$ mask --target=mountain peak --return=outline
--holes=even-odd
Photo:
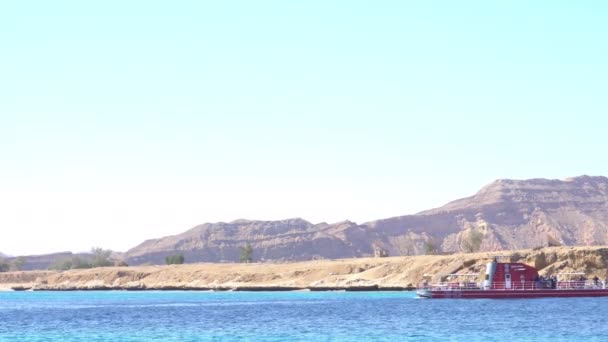
[[[586,182],[599,183],[608,183],[608,177],[602,176],[596,176],[582,175],[582,176],[567,178],[563,180],[566,182],[573,182],[582,183]]]
[[[562,180],[538,178],[524,180],[508,179],[498,179],[480,189],[475,195],[451,202],[441,207],[419,213],[427,215],[442,212],[449,212],[463,210],[477,210],[484,207],[508,203],[515,203],[546,204],[553,205],[557,203],[579,203],[595,196],[606,196],[608,192],[608,178],[601,176],[591,176],[583,175]]]

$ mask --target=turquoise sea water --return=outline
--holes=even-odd
[[[432,300],[416,298],[412,292],[372,292],[360,293],[338,292],[113,292],[0,292],[0,341],[608,341],[608,298],[489,300]]]

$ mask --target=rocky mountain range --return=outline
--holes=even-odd
[[[148,263],[162,264],[167,255],[183,253],[187,262],[234,262],[239,260],[240,248],[248,244],[252,247],[254,261],[286,261],[359,257],[371,256],[375,254],[392,256],[442,253],[508,250],[545,246],[568,245],[608,245],[608,178],[582,176],[563,180],[534,179],[526,180],[498,180],[484,187],[473,196],[451,202],[441,207],[410,215],[396,217],[359,224],[349,221],[314,224],[298,218],[278,221],[239,220],[227,223],[208,223],[197,226],[181,234],[146,241],[125,253],[126,262],[134,265]]]

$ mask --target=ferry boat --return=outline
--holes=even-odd
[[[500,262],[496,258],[486,265],[485,278],[480,284],[473,281],[454,281],[454,278],[462,277],[479,276],[475,274],[454,274],[448,282],[431,284],[425,281],[418,287],[417,296],[424,298],[490,298],[494,299],[509,298],[573,297],[595,297],[608,296],[608,284],[604,281],[600,281],[597,277],[592,280],[586,280],[583,273],[562,273],[551,279],[540,278],[536,268],[522,263]]]

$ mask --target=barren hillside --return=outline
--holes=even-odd
[[[560,245],[583,246],[608,244],[608,178],[582,176],[564,180],[531,179],[527,180],[498,180],[484,187],[475,195],[449,203],[442,207],[411,215],[397,217],[360,224],[348,221],[330,224],[325,223],[315,224],[299,219],[276,221],[261,221],[239,220],[228,223],[206,223],[180,234],[147,241],[128,251],[125,255],[131,265],[145,263],[162,264],[165,256],[183,252],[187,262],[235,262],[239,260],[239,248],[249,243],[253,247],[253,261],[288,261],[361,257],[373,256],[375,250],[383,250],[390,256],[419,255],[428,252],[495,251]]]

